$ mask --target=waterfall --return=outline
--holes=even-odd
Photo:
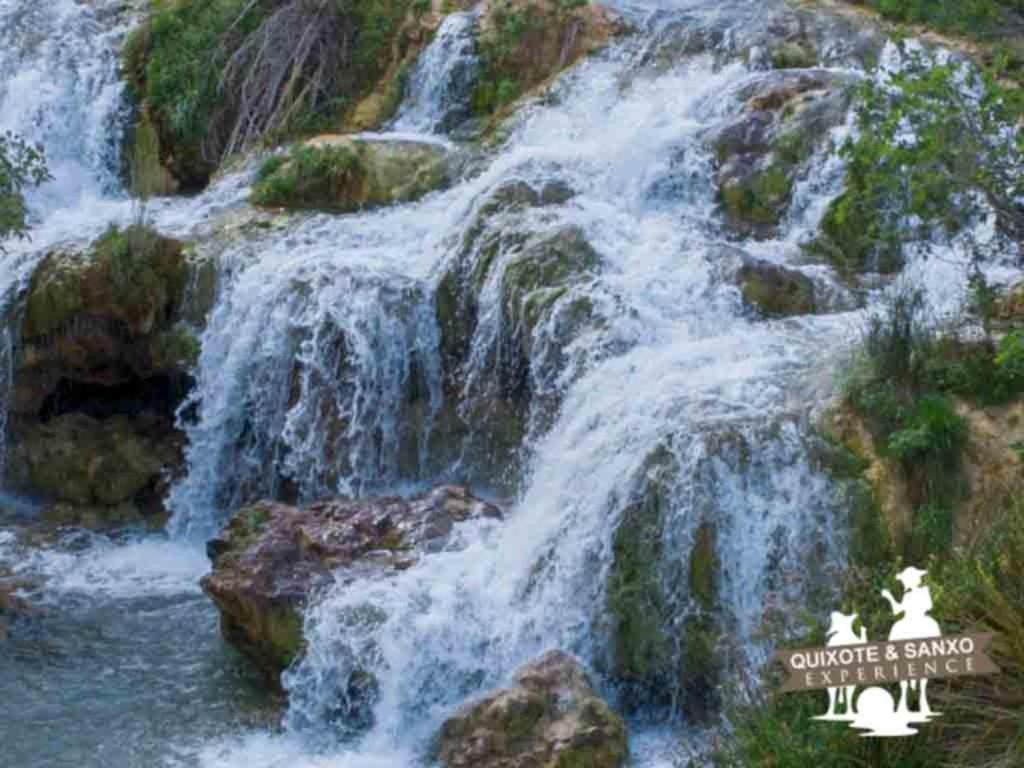
[[[29,203],[37,222],[55,210],[77,211],[120,191],[120,145],[126,105],[123,99],[124,84],[119,73],[119,45],[130,22],[130,12],[125,4],[108,0],[87,4],[72,0],[56,0],[46,3],[0,2],[0,72],[6,73],[0,81],[0,131],[11,131],[43,148],[54,181],[31,193]]]
[[[199,548],[240,506],[266,496],[296,504],[327,496],[401,493],[446,480],[471,481],[477,493],[506,498],[504,521],[476,520],[456,526],[457,549],[432,554],[387,578],[329,585],[309,604],[305,618],[306,653],[283,677],[290,699],[282,734],[260,727],[234,738],[212,728],[161,748],[173,765],[403,767],[421,764],[440,723],[462,702],[508,680],[518,666],[553,646],[578,655],[610,701],[655,722],[685,719],[682,686],[672,681],[662,702],[616,683],[611,600],[619,533],[646,524],[656,545],[650,579],[667,609],[657,620],[674,670],[698,673],[685,648],[689,620],[713,611],[699,605],[691,564],[703,530],[714,530],[715,623],[728,688],[752,683],[768,654],[765,626],[783,629],[833,589],[845,558],[845,507],[817,458],[812,417],[834,389],[835,368],[864,320],[861,309],[767,321],[753,316],[733,278],[737,252],[803,272],[831,297],[850,293],[825,265],[806,265],[803,249],[843,184],[844,166],[837,149],[852,129],[852,120],[830,128],[800,174],[778,231],[758,238],[724,225],[711,138],[744,110],[753,88],[769,80],[762,40],[794,13],[783,0],[657,0],[617,4],[633,31],[561,76],[541,98],[523,102],[492,145],[458,142],[478,68],[475,12],[450,13],[412,70],[397,117],[374,141],[421,136],[455,155],[460,174],[449,186],[414,202],[350,214],[254,212],[246,202],[258,156],[222,173],[201,196],[152,201],[151,224],[217,254],[217,299],[205,324],[193,389],[177,415],[187,439],[186,468],[168,493],[170,542],[112,543],[61,558],[38,557],[62,590],[147,598],[132,610],[191,596],[204,562]],[[14,244],[0,271],[0,305],[8,315],[47,246],[69,238],[85,240],[133,211],[118,181],[125,110],[117,50],[133,16],[122,0],[0,0],[0,125],[44,146],[55,180],[30,194],[34,241]],[[855,37],[825,25],[819,30],[823,77],[860,79]],[[912,259],[909,272],[953,303],[964,291],[963,265],[929,263]],[[376,681],[374,699],[355,717],[345,692],[354,672]],[[14,335],[0,329],[0,408],[9,389]],[[642,768],[667,765],[659,756],[634,762]],[[3,553],[15,546],[1,529]]]
[[[494,442],[487,423],[467,425],[446,469],[384,460],[386,443],[375,439],[372,461],[361,465],[343,457],[365,455],[364,437],[383,424],[394,456],[437,444],[423,421],[409,421],[407,383],[416,369],[429,389],[435,428],[455,410],[468,420],[502,391],[509,350],[528,348],[533,368],[518,494],[505,523],[468,523],[460,533],[466,549],[432,556],[394,578],[329,590],[306,613],[307,653],[284,679],[290,695],[287,738],[328,750],[354,765],[407,765],[418,759],[443,717],[470,695],[502,682],[519,665],[550,646],[571,650],[596,670],[608,670],[608,578],[615,532],[631,507],[658,492],[665,500],[659,580],[677,611],[677,634],[693,609],[685,572],[698,526],[710,520],[718,531],[723,629],[733,676],[753,676],[769,648],[759,636],[766,620],[787,621],[843,565],[843,512],[829,481],[813,460],[806,419],[835,352],[848,342],[857,314],[756,323],[741,307],[735,286],[722,279],[723,243],[705,134],[729,116],[756,75],[739,62],[720,67],[712,55],[698,55],[666,71],[634,75],[644,51],[631,40],[581,65],[560,82],[553,98],[520,114],[507,141],[482,171],[418,203],[355,217],[312,216],[282,228],[235,257],[235,272],[205,335],[196,396],[202,414],[190,433],[190,472],[172,495],[181,529],[210,530],[231,506],[250,492],[246,483],[278,476],[298,481],[300,498],[334,490],[343,493],[468,472],[477,447]],[[543,320],[528,328],[509,307],[509,288],[532,245],[552,237],[594,248],[580,281],[547,295]],[[432,300],[488,243],[493,257],[475,300],[477,319],[457,387],[447,388]],[[756,244],[758,254],[784,262],[792,258],[842,179],[837,173],[800,181],[797,208],[778,238]],[[314,416],[336,408],[360,408],[360,391],[374,391],[372,428],[363,428],[360,415],[344,420],[351,431],[329,448]],[[487,206],[511,186],[557,190],[543,206],[495,213]],[[239,764],[281,754],[261,737],[242,746],[223,745],[210,753],[210,765]],[[356,671],[372,674],[379,688],[369,716],[351,717],[345,682]],[[651,461],[669,456],[659,487],[650,486]],[[367,357],[349,367],[350,349],[367,349]],[[344,477],[323,472],[327,465],[355,470]],[[584,301],[587,321],[569,322]],[[494,481],[500,467],[482,471]]]
[[[476,39],[477,14],[473,12],[456,12],[445,18],[438,30],[435,39],[418,60],[406,86],[407,96],[392,126],[395,131],[415,133],[446,133],[469,116],[469,96],[477,72]]]

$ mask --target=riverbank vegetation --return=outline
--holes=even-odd
[[[732,712],[735,729],[728,747],[715,756],[720,768],[795,768],[811,761],[823,768],[854,766],[913,768],[929,766],[1008,768],[1024,762],[1024,590],[1018,576],[1024,566],[1024,487],[1019,482],[980,513],[965,502],[982,488],[970,488],[964,459],[972,437],[969,413],[987,407],[1018,403],[1024,391],[1023,327],[1014,322],[996,332],[980,331],[972,323],[942,328],[926,315],[920,294],[910,289],[896,293],[883,312],[870,319],[839,403],[867,428],[869,448],[858,444],[847,435],[826,437],[825,464],[842,487],[850,506],[849,563],[840,588],[840,611],[857,614],[871,639],[885,637],[893,617],[879,594],[894,587],[896,574],[909,564],[926,567],[935,607],[932,612],[949,635],[963,631],[996,633],[993,656],[1003,676],[936,681],[928,688],[932,706],[946,716],[925,726],[925,739],[864,739],[852,729],[812,720],[825,706],[822,692],[779,695],[780,669],[766,669],[767,690],[754,694],[754,703]],[[910,511],[909,526],[902,528],[883,505],[882,496],[899,486]],[[784,639],[787,646],[823,645],[825,626],[811,620],[804,636]],[[1002,305],[997,301],[987,304],[990,321]]]
[[[869,319],[833,414],[826,421],[823,463],[839,484],[849,507],[849,561],[838,590],[840,611],[857,613],[870,638],[885,637],[893,617],[879,592],[896,587],[895,575],[909,564],[927,569],[937,617],[946,632],[993,632],[996,636],[992,654],[1003,675],[933,682],[928,691],[934,708],[946,714],[913,739],[865,739],[852,729],[812,720],[825,709],[822,692],[779,695],[780,669],[765,669],[765,688],[729,714],[734,730],[714,761],[722,768],[793,768],[811,763],[820,766],[1007,768],[1024,763],[1024,593],[1018,576],[1024,566],[1024,486],[1019,479],[1022,442],[1013,440],[1024,389],[1024,334],[1018,289],[1002,292],[988,285],[979,267],[1024,240],[1021,172],[1024,90],[1020,86],[1024,46],[1024,3],[998,0],[870,0],[864,3],[887,19],[969,39],[977,67],[923,50],[899,71],[863,84],[857,92],[857,130],[842,150],[847,165],[845,190],[827,209],[818,238],[807,249],[854,281],[863,273],[898,273],[909,250],[941,239],[966,253],[973,280],[970,305],[962,317],[931,317],[919,289],[908,283],[893,291],[885,308]],[[777,639],[787,647],[824,644],[826,627],[810,618],[803,636]],[[975,237],[976,225],[988,219],[995,237]]]

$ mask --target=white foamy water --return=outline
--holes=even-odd
[[[155,537],[117,541],[98,535],[82,535],[60,541],[50,546],[15,549],[13,535],[8,531],[7,544],[0,538],[0,553],[13,567],[14,573],[39,585],[42,590],[36,601],[44,603],[58,603],[64,594],[88,595],[109,599],[127,599],[146,596],[199,594],[199,580],[210,568],[204,551],[189,544]]]

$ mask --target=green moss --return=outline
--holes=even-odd
[[[810,45],[798,42],[787,42],[772,52],[772,61],[774,69],[803,69],[815,67],[817,61],[817,54]]]
[[[269,612],[265,618],[265,638],[272,648],[276,661],[282,670],[288,668],[300,654],[304,644],[302,617],[291,607],[279,607]]]
[[[774,164],[763,170],[752,174],[747,178],[724,185],[720,190],[721,199],[729,216],[735,220],[761,226],[774,226],[778,224],[791,196],[793,185],[786,168],[779,164]]]
[[[276,156],[268,159],[260,170],[252,192],[252,200],[256,205],[296,208],[316,208],[334,210],[352,210],[358,208],[365,199],[368,182],[368,172],[357,150],[347,145],[319,147],[297,144],[286,159]]]
[[[130,170],[132,194],[142,198],[173,194],[178,186],[162,164],[158,131],[145,112],[136,124],[130,151]]]
[[[666,630],[670,609],[668,596],[664,592],[658,568],[662,553],[662,527],[670,506],[668,476],[673,471],[674,461],[669,451],[656,452],[646,463],[638,499],[624,510],[613,538],[612,562],[607,585],[607,608],[612,621],[612,649],[615,676],[627,684],[627,705],[630,692],[650,701],[650,697],[671,697],[676,684],[673,663],[675,653],[674,640]]]
[[[703,610],[710,611],[715,610],[717,599],[717,582],[719,563],[716,546],[716,534],[714,526],[709,523],[703,523],[697,528],[689,560],[689,582],[691,595]]]
[[[84,259],[58,253],[52,254],[34,275],[26,305],[24,336],[29,337],[44,335],[58,330],[79,313],[118,318],[137,332],[148,333],[154,324],[180,307],[187,278],[187,267],[182,256],[182,244],[165,238],[145,226],[134,225],[126,229],[112,227],[96,241]]]
[[[720,631],[714,618],[706,614],[688,616],[683,627],[681,663],[683,678],[683,710],[693,720],[702,721],[708,719],[719,706],[721,698],[717,689],[721,672],[718,650],[718,643]]]
[[[191,329],[184,326],[177,326],[155,337],[153,349],[151,351],[154,366],[160,369],[193,369],[198,362],[201,349],[199,340]]]
[[[477,84],[471,99],[473,111],[479,115],[489,115],[514,101],[522,93],[522,87],[515,64],[521,46],[531,29],[542,23],[541,15],[532,3],[520,8],[507,4],[495,11],[490,32],[480,40],[480,68]]]

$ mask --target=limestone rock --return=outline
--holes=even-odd
[[[478,702],[469,704],[445,722],[440,731],[436,748],[438,760],[447,768],[616,768],[624,764],[627,753],[626,725],[593,690],[584,671],[573,657],[561,651],[550,651],[518,671],[514,685],[490,694]]]
[[[289,155],[271,158],[263,167],[253,191],[253,202],[263,206],[325,210],[344,213],[415,200],[446,185],[452,176],[453,165],[446,148],[436,143],[399,140],[369,140],[336,135],[324,135],[295,146]]]
[[[476,518],[500,518],[500,509],[471,495],[463,486],[441,486],[427,493],[408,499],[393,497],[322,501],[303,509],[268,501],[256,503],[237,512],[220,535],[207,545],[214,569],[201,583],[221,611],[221,627],[226,640],[251,657],[272,681],[297,657],[302,647],[302,610],[314,589],[340,574],[353,579],[379,577],[410,567],[420,558],[452,544],[450,537],[457,523]]]

